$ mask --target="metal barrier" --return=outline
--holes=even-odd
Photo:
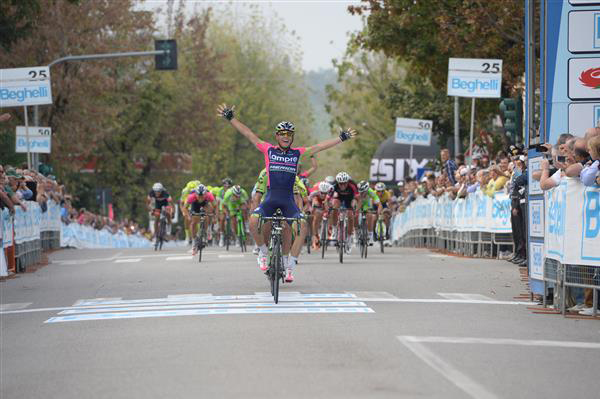
[[[41,239],[34,240],[25,242],[15,245],[15,251],[16,271],[20,273],[21,272],[25,272],[27,267],[40,262],[41,260],[42,250]]]
[[[563,264],[554,259],[546,258],[544,264],[544,273],[543,277],[544,285],[543,306],[547,305],[547,296],[550,284],[554,285],[554,297],[557,298],[557,305],[563,315],[566,314],[567,290],[568,287],[574,287],[588,289],[592,289],[592,316],[598,315],[598,293],[600,290],[600,267],[585,265],[581,265]]]
[[[492,233],[472,231],[461,232],[457,231],[439,230],[432,228],[418,229],[411,230],[398,239],[397,245],[403,247],[432,248],[449,251],[461,255],[471,257],[494,257],[499,258],[500,250],[501,246],[508,246],[514,249],[514,245],[511,233]]]

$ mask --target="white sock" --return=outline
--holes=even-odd
[[[291,269],[293,271],[296,265],[297,261],[297,257],[291,256],[290,254],[289,258],[287,268]]]
[[[262,244],[264,245],[259,246],[259,250],[261,255],[264,256],[266,256],[268,252],[268,250],[266,244]]]

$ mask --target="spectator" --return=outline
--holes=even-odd
[[[581,180],[583,184],[587,186],[600,185],[600,172],[599,174],[600,166],[600,135],[596,135],[589,139],[587,145],[587,149],[589,153],[591,158],[591,162],[583,168],[580,174]]]
[[[490,162],[489,155],[485,154],[484,153],[481,157],[481,163],[480,167],[484,169],[485,169],[489,168],[490,164],[489,166]]]
[[[493,197],[496,192],[502,190],[508,179],[504,174],[498,165],[490,168],[490,179],[484,190],[484,194],[488,195],[489,197]]]
[[[4,182],[4,190],[14,205],[19,205],[25,212],[27,209],[26,205],[17,196],[15,191],[17,187],[17,179],[22,177],[16,173],[14,169],[10,168],[5,171],[6,178]]]
[[[442,164],[442,170],[446,175],[452,185],[455,185],[456,183],[455,173],[457,169],[457,165],[454,161],[450,159],[450,154],[449,149],[445,148],[440,151],[440,155]]]

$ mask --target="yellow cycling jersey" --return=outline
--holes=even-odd
[[[392,195],[391,191],[389,190],[386,190],[382,191],[378,191],[376,192],[382,204],[384,204],[388,202],[391,199]]]

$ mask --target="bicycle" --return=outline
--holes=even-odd
[[[226,249],[228,252],[230,244],[232,234],[231,227],[231,222],[229,214],[226,215],[224,238]]]
[[[202,259],[202,251],[205,246],[206,248],[205,237],[205,228],[206,228],[205,224],[206,214],[204,210],[205,209],[201,209],[199,213],[191,214],[191,216],[200,216],[199,228],[197,233],[196,238],[194,245],[198,251],[198,259],[200,263]]]
[[[242,252],[246,252],[246,235],[243,215],[241,210],[237,209],[233,217],[236,219],[236,233],[239,240],[241,251]]]
[[[324,256],[327,248],[328,242],[328,216],[326,212],[324,212],[323,215],[322,219],[321,234],[320,241],[321,239],[321,247],[322,259],[324,259]]]
[[[306,214],[307,229],[307,233],[305,239],[305,245],[307,249],[307,253],[310,254],[312,243],[312,217],[313,217],[308,211]]]
[[[271,293],[276,304],[278,303],[279,291],[279,280],[282,284],[285,283],[285,271],[283,265],[282,244],[283,222],[287,222],[291,226],[294,221],[299,221],[298,219],[292,218],[287,218],[283,216],[281,209],[278,208],[272,217],[261,217],[261,223],[270,221],[272,223],[269,243],[269,251],[270,255],[269,262],[269,267],[265,273],[270,283]]]
[[[160,212],[159,219],[158,230],[156,233],[156,238],[155,245],[154,247],[155,251],[160,250],[162,250],[162,247],[165,240],[166,226],[166,212],[164,207],[162,207]]]
[[[384,253],[384,249],[385,231],[386,227],[384,222],[382,218],[378,218],[377,222],[376,223],[376,229],[375,227],[376,237],[377,241],[380,243],[380,247],[381,253]]]
[[[340,263],[343,263],[343,255],[347,252],[348,238],[347,213],[348,209],[342,206],[339,210],[338,224],[336,246],[338,251]]]
[[[358,239],[360,248],[361,258],[367,258],[367,254],[368,250],[369,242],[367,218],[367,212],[361,211],[360,213],[358,227]]]

